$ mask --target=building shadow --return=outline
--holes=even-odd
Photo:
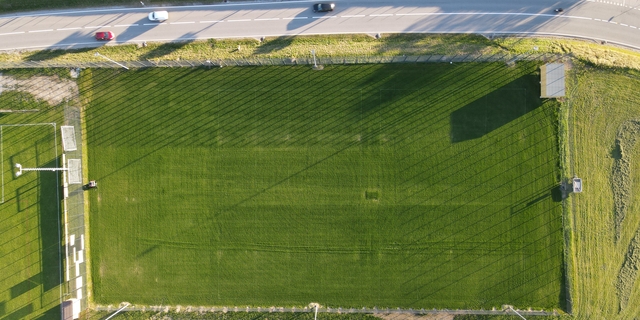
[[[535,87],[538,82],[537,76],[529,75],[525,75],[498,89],[493,91],[478,99],[451,113],[450,117],[451,133],[450,131],[451,142],[456,143],[479,138],[532,111],[541,106],[542,102],[539,96],[539,88]]]

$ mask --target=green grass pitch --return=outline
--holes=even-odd
[[[61,110],[49,109],[46,104],[39,103],[29,94],[12,91],[4,91],[0,97],[0,109],[25,109],[38,108],[42,111],[31,114],[17,114],[5,113],[0,118],[0,142],[2,194],[2,202],[0,206],[0,266],[0,319],[60,319],[61,285],[61,257],[59,195],[57,173],[49,172],[25,172],[19,177],[15,177],[15,164],[20,162],[25,168],[42,167],[56,167],[58,164],[56,156],[56,127],[46,122],[61,122]]]
[[[81,80],[82,95],[87,99],[86,120],[90,178],[98,180],[99,188],[91,192],[90,212],[92,275],[96,303],[120,303],[261,306],[302,306],[314,301],[332,307],[489,308],[509,304],[519,307],[561,308],[564,304],[561,208],[556,189],[559,172],[556,130],[558,103],[539,100],[539,78],[536,63],[519,63],[515,68],[499,64],[409,64],[330,66],[319,72],[307,67],[255,67],[200,69],[86,70]]]

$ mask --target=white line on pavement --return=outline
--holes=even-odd
[[[92,29],[103,28],[112,27],[109,25],[105,25],[103,26],[86,26],[83,28]]]
[[[0,34],[1,35],[7,35],[22,34],[26,32],[11,32],[9,33],[4,33]]]
[[[280,20],[280,18],[262,18],[258,19],[254,19],[254,21],[267,21]]]
[[[317,17],[313,17],[311,18],[318,19],[324,19],[337,18],[337,16],[319,16]]]
[[[377,17],[392,16],[394,15],[392,14],[372,14],[368,16]]]
[[[80,27],[72,27],[70,28],[63,28],[55,29],[59,31],[70,30],[74,30],[83,29]]]
[[[135,26],[139,26],[139,24],[124,24],[122,25],[116,25],[113,27],[124,27]]]
[[[340,17],[347,18],[361,17],[365,17],[365,15],[344,15]]]
[[[31,33],[46,32],[53,31],[53,29],[46,29],[42,30],[38,30],[30,31],[28,32]]]
[[[283,18],[283,20],[293,20],[304,19],[308,19],[308,17],[293,17],[291,18]]]
[[[200,21],[200,23],[215,23],[222,22],[225,20],[214,20],[210,21]]]
[[[175,25],[180,24],[193,24],[196,22],[173,22],[169,24]]]
[[[251,19],[239,19],[235,20],[226,20],[229,22],[242,22],[251,21]]]

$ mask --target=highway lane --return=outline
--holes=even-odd
[[[616,43],[640,50],[640,0],[622,0],[616,3],[592,1],[552,1],[496,0],[489,3],[472,1],[462,3],[453,1],[385,0],[336,1],[338,10],[330,13],[312,13],[310,1],[299,1],[235,3],[201,6],[165,7],[170,13],[170,19],[162,24],[147,21],[147,13],[158,8],[124,8],[44,12],[0,16],[0,50],[56,48],[77,48],[107,45],[93,40],[93,34],[100,30],[110,30],[116,33],[116,40],[107,44],[138,43],[144,41],[167,41],[220,38],[349,33],[463,33],[499,34],[508,33],[552,35],[578,37]],[[557,14],[552,10],[560,5],[566,10],[561,14]]]

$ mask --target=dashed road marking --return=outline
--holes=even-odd
[[[105,25],[103,26],[86,26],[83,28],[92,29],[105,28],[112,27],[109,25]]]
[[[393,16],[393,14],[372,14],[368,16],[377,17],[382,17],[389,16]]]
[[[271,21],[280,20],[280,18],[262,18],[258,19],[254,19],[254,21]]]
[[[46,32],[53,31],[53,29],[46,29],[42,30],[37,30],[29,31],[29,33],[33,33]]]
[[[213,23],[224,22],[224,20],[213,20],[209,21],[200,21],[200,23]]]
[[[229,22],[244,22],[251,21],[251,19],[239,19],[235,20],[226,20]]]
[[[193,24],[196,22],[173,22],[169,24],[175,25],[180,24]]]
[[[352,18],[361,17],[365,17],[365,15],[344,15],[340,17],[345,18]]]
[[[55,29],[59,31],[71,30],[75,30],[82,29],[81,27],[71,27],[69,28],[63,28]]]
[[[139,26],[139,24],[124,24],[122,25],[116,25],[113,27],[124,27],[135,26]]]
[[[283,18],[283,20],[295,20],[304,19],[308,19],[308,17],[292,17],[290,18]]]

